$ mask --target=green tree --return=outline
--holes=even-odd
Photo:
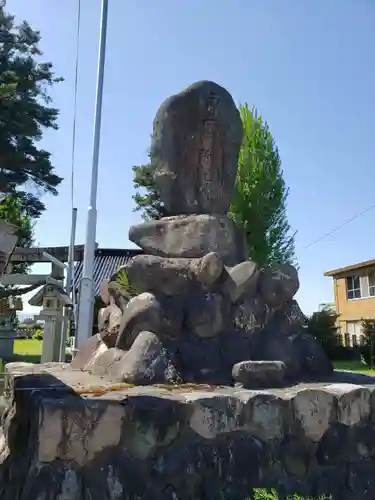
[[[243,124],[244,136],[239,158],[235,195],[228,215],[246,232],[250,258],[262,266],[266,266],[276,262],[283,263],[295,263],[295,251],[294,240],[295,234],[291,234],[286,212],[286,204],[288,196],[288,190],[284,181],[280,158],[272,136],[267,125],[257,113],[255,109],[250,110],[247,105],[240,106],[240,113]],[[133,167],[134,177],[134,185],[137,190],[133,198],[135,202],[135,211],[142,211],[142,216],[144,220],[155,219],[169,215],[159,197],[153,178],[153,168],[152,163]]]
[[[361,351],[365,361],[372,368],[374,367],[375,349],[375,319],[362,319],[361,323],[363,336],[364,344],[361,348]]]
[[[336,359],[340,351],[337,340],[338,332],[337,322],[338,316],[335,311],[328,307],[326,307],[321,310],[315,312],[309,317],[307,319],[305,327],[308,333],[317,339],[321,344],[327,355],[331,359]]]
[[[132,167],[133,173],[133,183],[136,190],[141,189],[143,192],[137,191],[133,198],[136,204],[134,211],[138,211],[142,210],[142,219],[147,220],[158,219],[169,215],[162,201],[161,201],[153,179],[154,169],[152,163]]]
[[[245,231],[249,250],[249,257],[263,267],[276,262],[283,263],[295,263],[295,251],[294,240],[295,234],[291,234],[286,212],[286,204],[289,192],[284,180],[281,162],[276,145],[267,125],[253,107],[251,111],[246,104],[240,107],[240,113],[243,125],[243,141],[239,156],[235,195],[228,215]]]
[[[58,110],[50,106],[49,88],[62,79],[54,77],[52,63],[39,61],[43,53],[39,50],[40,33],[33,30],[26,21],[16,26],[14,17],[8,14],[0,6],[0,175],[0,195],[9,195],[17,197],[20,201],[22,213],[34,218],[38,218],[46,206],[40,199],[41,192],[57,195],[57,187],[62,180],[54,171],[50,153],[37,145],[45,129],[57,129]]]
[[[18,228],[17,233],[18,238],[17,242],[17,246],[25,248],[32,246],[33,240],[33,224],[30,216],[23,210],[21,200],[15,195],[4,196],[3,201],[0,201],[0,219],[4,220],[14,225]],[[12,272],[17,273],[27,273],[29,266],[25,263],[13,264]]]

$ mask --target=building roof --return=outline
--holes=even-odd
[[[365,261],[355,264],[325,272],[323,276],[335,277],[356,271],[361,269],[364,268],[375,266],[375,259]]]
[[[94,293],[95,296],[99,295],[99,289],[103,280],[107,279],[120,267],[126,264],[130,259],[136,255],[143,253],[143,251],[139,249],[97,249],[95,252],[94,267],[93,271]],[[83,261],[77,262],[74,268],[74,284],[77,289],[82,278],[83,270]]]

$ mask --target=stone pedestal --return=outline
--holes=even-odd
[[[11,360],[13,356],[14,338],[16,333],[14,329],[13,323],[16,316],[16,311],[7,310],[9,311],[0,313],[0,359],[7,360]]]
[[[61,311],[56,311],[55,315],[49,314],[40,314],[37,318],[45,321],[44,326],[43,343],[41,359],[42,363],[57,361],[59,360],[60,350],[62,319]]]
[[[302,384],[288,388],[251,391],[229,387],[216,387],[187,384],[172,388],[164,386],[133,387],[128,384],[113,384],[109,380],[59,364],[34,365],[23,363],[12,363],[7,366],[5,397],[7,406],[2,422],[0,475],[2,479],[2,498],[8,500],[68,500],[179,499],[188,500],[224,498],[230,500],[249,498],[254,488],[276,488],[280,499],[297,492],[303,498],[320,497],[344,500],[375,498],[375,454],[374,450],[375,422],[375,378],[357,375],[337,374],[317,384]]]
[[[0,359],[4,360],[8,360],[12,359],[14,351],[14,331],[10,331],[8,335],[4,335],[5,332],[0,332]]]

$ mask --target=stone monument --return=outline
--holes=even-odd
[[[244,236],[226,215],[235,179],[238,152],[241,141],[241,120],[229,92],[211,82],[199,82],[163,103],[155,120],[155,137],[152,149],[156,180],[161,197],[173,216],[131,227],[130,238],[145,251],[101,285],[101,296],[106,306],[99,312],[99,334],[89,339],[72,363],[8,363],[4,394],[5,409],[0,430],[0,498],[6,500],[204,500],[253,498],[254,488],[275,488],[280,498],[330,498],[334,500],[375,499],[375,377],[334,372],[319,344],[303,331],[303,314],[293,298],[299,286],[297,271],[292,266],[278,265],[265,270],[248,260]]]
[[[276,386],[332,372],[332,366],[318,343],[302,330],[304,316],[293,298],[299,287],[297,270],[289,265],[278,265],[263,270],[249,260],[244,233],[227,215],[235,186],[238,158],[242,137],[242,122],[232,97],[225,89],[210,81],[203,81],[194,84],[181,93],[171,97],[162,104],[155,117],[151,157],[155,170],[154,179],[162,200],[172,216],[131,226],[129,238],[146,252],[134,257],[118,272],[125,272],[136,297],[126,297],[118,288],[114,291],[116,275],[102,285],[101,296],[107,307],[99,313],[100,333],[88,341],[71,365],[118,381],[144,385],[160,383],[177,384],[183,382],[227,385],[238,384],[246,388]]]

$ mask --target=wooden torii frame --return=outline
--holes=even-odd
[[[53,285],[62,287],[64,280],[64,270],[61,266],[61,263],[68,262],[69,250],[69,246],[24,248],[15,247],[16,238],[10,239],[11,230],[12,228],[14,237],[14,227],[4,226],[3,234],[8,236],[5,240],[5,236],[1,239],[1,232],[0,235],[0,253],[0,258],[2,254],[3,269],[0,273],[0,282],[4,285],[19,285],[24,286],[41,285]],[[41,263],[48,263],[52,265],[52,269],[50,274],[11,274],[12,265],[17,263],[26,263],[30,264]],[[50,349],[51,346],[46,346],[46,351],[55,353],[59,352],[58,346],[60,346],[62,333],[61,324],[56,323],[54,334],[51,337],[51,342],[56,345]],[[76,245],[74,248],[74,261],[78,262],[83,260],[84,252],[84,245]],[[47,361],[58,361],[58,359],[50,359]],[[3,226],[0,225],[0,231]],[[7,232],[4,228],[7,227]]]
[[[68,262],[69,246],[60,246],[58,247],[39,247],[25,248],[15,247],[8,263],[7,274],[3,275],[2,282],[5,285],[23,285],[44,284],[49,283],[59,285],[64,276],[62,268],[54,263],[45,255],[48,255],[61,262]],[[30,275],[16,274],[11,274],[11,265],[17,263],[26,263],[30,264],[41,263],[47,263],[52,264],[52,269],[50,274],[42,275],[28,274]],[[84,245],[76,245],[74,249],[74,261],[79,261],[83,260],[84,249]]]

